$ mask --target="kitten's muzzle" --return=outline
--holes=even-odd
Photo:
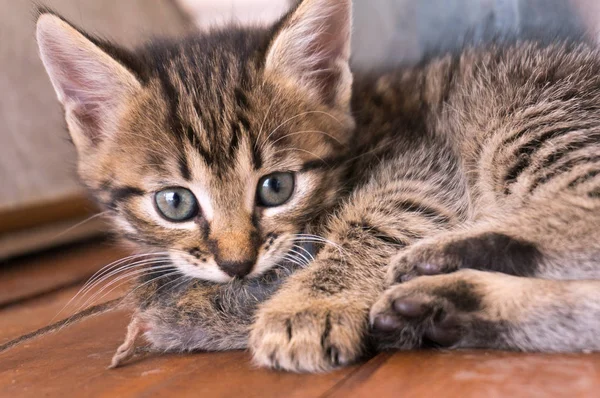
[[[252,272],[258,256],[258,248],[259,242],[255,234],[247,233],[237,231],[235,232],[216,234],[214,239],[209,240],[209,249],[218,267],[228,275],[232,277],[243,278]]]
[[[253,260],[249,260],[247,261],[225,261],[217,262],[217,264],[221,270],[225,272],[228,276],[242,278],[248,275],[252,271],[255,261]]]

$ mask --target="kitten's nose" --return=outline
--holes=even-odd
[[[258,249],[260,242],[258,234],[251,222],[250,217],[235,217],[231,216],[227,223],[222,220],[213,221],[213,227],[210,232],[208,243],[209,250],[213,254],[215,262],[223,272],[232,277],[242,278],[250,274],[257,260],[258,254]]]
[[[246,261],[225,261],[217,262],[217,264],[221,270],[225,272],[228,276],[242,278],[250,273],[254,265],[254,260],[248,260]]]

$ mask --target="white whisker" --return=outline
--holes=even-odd
[[[282,152],[293,151],[298,151],[302,152],[307,153],[319,159],[320,160],[329,167],[330,166],[328,162],[318,155],[310,151],[298,148],[283,148],[276,151],[275,150],[275,154]]]
[[[322,111],[307,111],[295,115],[289,118],[280,124],[269,134],[265,140],[265,142],[269,140],[269,138],[283,126],[296,118],[310,114],[318,113],[320,114],[324,114],[330,117],[342,125],[343,123],[332,115],[326,112]]]
[[[106,215],[106,214],[111,212],[110,210],[106,210],[108,211],[101,212],[91,216],[84,220],[70,227],[56,235],[51,239],[54,240],[60,237],[89,222],[99,217]]]
[[[328,244],[332,246],[338,250],[342,255],[347,255],[347,253],[345,249],[340,245],[334,242],[324,238],[317,235],[309,234],[296,234],[295,236],[296,236],[298,241],[315,242],[319,243]]]
[[[308,258],[302,254],[298,252],[293,248],[291,248],[290,251],[292,253],[299,257],[303,260],[305,265],[309,265],[310,264],[310,260],[308,260]]]
[[[307,255],[310,259],[312,261],[316,260],[315,259],[311,252],[308,251],[308,250],[301,246],[296,244],[294,244],[294,248],[297,248],[303,250]]]
[[[103,296],[113,291],[117,288],[129,282],[137,276],[141,275],[149,271],[145,268],[143,269],[139,269],[120,276],[112,280],[101,288],[98,292],[94,293],[91,297],[87,299],[77,312],[86,307],[91,303],[104,291],[111,286],[116,285]],[[152,274],[162,272],[166,269],[172,269],[175,267],[172,265],[166,265],[164,266],[152,267],[150,272],[147,274]],[[118,281],[123,281],[117,285]]]
[[[275,101],[275,98],[272,98],[271,101],[261,125],[260,129],[255,142],[254,143],[254,148],[256,148],[257,142],[258,144],[260,138],[262,135],[264,126],[273,105]],[[262,145],[261,148],[262,150]]]
[[[165,277],[169,277],[175,275],[180,274],[180,271],[176,270],[175,271],[168,273],[164,275],[153,278],[137,286],[132,290],[124,297],[127,297],[135,292],[135,291],[145,286],[150,283],[154,282]]]
[[[90,286],[97,284],[99,279],[103,279],[108,271],[112,268],[118,267],[122,264],[130,260],[137,259],[144,257],[155,255],[157,254],[153,253],[150,254],[143,254],[133,255],[127,256],[123,258],[112,262],[103,267],[91,276],[86,282],[79,290],[61,309],[52,319],[51,322],[52,322],[74,301],[79,295],[84,293],[84,291],[88,291]],[[129,265],[138,264],[135,262]],[[141,261],[147,261],[146,259]]]
[[[94,274],[82,287],[78,293],[85,291],[89,286],[94,284],[101,280],[127,269],[145,263],[150,262],[169,261],[170,257],[164,255],[159,255],[155,257],[145,256],[137,256],[128,258],[125,260],[121,260],[112,264],[109,268],[104,267],[102,272]],[[137,260],[130,263],[126,262],[135,258]],[[141,258],[143,257],[149,257],[147,258]]]
[[[330,134],[326,132],[317,130],[304,130],[302,131],[298,131],[290,133],[287,134],[273,141],[272,144],[274,144],[290,136],[307,133],[319,133],[329,137],[334,140],[339,144],[343,146],[347,146],[346,145],[339,141],[337,138]]]
[[[294,257],[286,253],[287,254],[284,254],[282,258],[292,263],[293,264],[298,266],[302,268],[305,268],[305,265],[301,263]]]

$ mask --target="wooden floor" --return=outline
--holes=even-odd
[[[558,355],[526,354],[475,351],[448,352],[431,351],[382,354],[365,363],[322,375],[302,375],[256,369],[249,362],[247,352],[205,353],[178,355],[142,352],[126,366],[113,370],[105,370],[114,351],[122,339],[129,315],[124,312],[112,312],[69,326],[56,333],[37,338],[18,345],[0,354],[0,397],[52,397],[56,396],[159,397],[384,397],[388,396],[421,397],[600,397],[600,354]],[[121,257],[124,253],[103,242],[93,242],[0,265],[0,345],[50,323],[94,271],[113,260]],[[65,317],[77,310],[77,306],[69,305],[58,318]],[[118,289],[100,299],[107,300],[122,294]]]

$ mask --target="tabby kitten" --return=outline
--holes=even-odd
[[[600,52],[588,46],[522,44],[465,50],[461,55],[443,57],[413,68],[353,76],[349,68],[351,17],[351,0],[304,0],[271,28],[228,27],[179,40],[154,42],[132,53],[86,35],[55,15],[43,13],[36,24],[40,53],[64,109],[71,136],[79,154],[79,174],[96,198],[110,211],[121,235],[144,251],[169,252],[167,269],[194,280],[184,283],[160,266],[140,281],[136,294],[138,309],[114,365],[131,353],[133,339],[141,330],[156,348],[178,350],[250,347],[256,364],[295,371],[323,371],[358,360],[375,341],[379,348],[412,348],[430,345],[552,351],[600,350],[600,236]],[[298,244],[311,239],[323,244],[305,269],[277,271],[282,260],[301,254]],[[231,297],[235,292],[246,294],[240,301]]]

